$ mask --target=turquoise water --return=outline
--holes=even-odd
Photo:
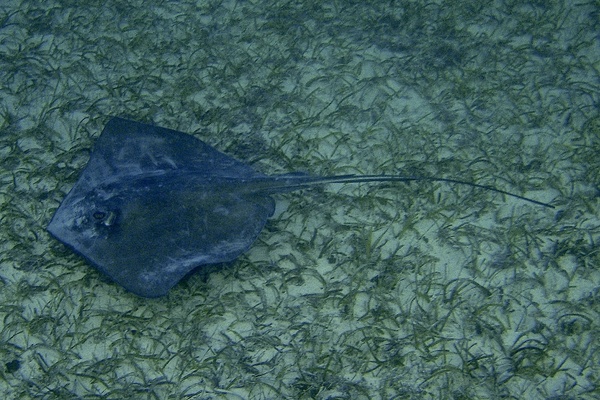
[[[133,2],[5,1],[0,8],[0,346],[0,389],[11,398],[252,398],[385,399],[598,397],[600,390],[598,268],[600,162],[598,2],[554,2],[467,1],[450,7],[446,2]],[[84,166],[95,139],[112,114],[187,132],[268,174],[300,170],[318,175],[406,173],[470,180],[555,204],[554,211],[476,189],[437,184],[335,186],[280,196],[276,214],[251,250],[236,262],[190,276],[163,298],[149,301],[125,292],[50,237],[44,228]]]

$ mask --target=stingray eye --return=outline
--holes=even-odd
[[[98,222],[106,226],[110,226],[113,225],[116,219],[116,213],[112,211],[95,211],[93,214],[94,219]]]

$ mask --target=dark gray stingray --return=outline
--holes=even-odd
[[[271,194],[305,188],[314,184],[428,180],[463,184],[494,191],[540,205],[553,207],[546,204],[491,187],[453,179],[405,176],[388,176],[382,175],[313,177],[300,174],[264,175],[193,137],[184,133],[118,118],[111,118],[97,141],[88,163],[77,182],[58,208],[48,227],[51,234],[91,262],[94,266],[131,292],[144,297],[163,296],[190,271],[202,265],[232,261],[250,247],[276,208]]]

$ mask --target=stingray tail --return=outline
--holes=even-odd
[[[498,193],[541,206],[551,208],[555,208],[553,205],[503,190],[495,187],[457,179],[447,178],[439,178],[423,176],[368,175],[342,175],[322,177],[317,177],[295,172],[294,174],[284,174],[265,178],[265,183],[270,182],[264,187],[267,192],[281,192],[298,190],[317,185],[337,183],[356,183],[379,182],[405,182],[418,181],[441,182],[469,186]]]

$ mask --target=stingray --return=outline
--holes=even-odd
[[[453,179],[412,176],[366,175],[313,176],[297,173],[268,176],[185,133],[115,117],[108,122],[97,141],[87,164],[78,180],[57,209],[48,227],[49,232],[121,286],[139,296],[148,297],[162,297],[187,274],[203,265],[230,262],[249,249],[275,210],[274,194],[330,183],[438,181],[471,186],[500,193],[539,205],[553,206],[489,186]]]

